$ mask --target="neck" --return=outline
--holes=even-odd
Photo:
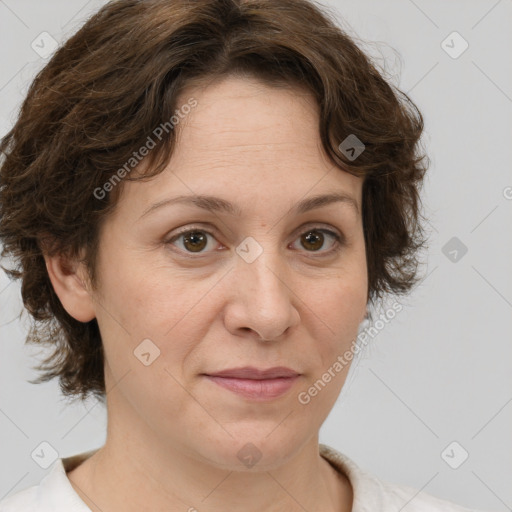
[[[273,470],[243,471],[231,471],[219,468],[181,452],[142,450],[141,446],[121,445],[107,438],[107,443],[90,458],[68,474],[69,479],[76,491],[93,512],[156,510],[182,510],[186,512],[215,512],[229,510],[245,510],[249,512],[257,512],[264,510],[270,512],[315,510],[336,511],[351,511],[353,498],[352,489],[346,476],[338,472],[320,455],[317,439],[313,439],[285,463]]]
[[[108,417],[107,439],[104,446],[80,465],[68,473],[71,485],[93,512],[134,512],[142,510],[173,510],[187,512],[218,512],[228,510],[243,510],[249,512],[302,512],[306,510],[351,511],[353,498],[352,488],[346,476],[336,470],[319,453],[318,434],[302,442],[291,431],[281,437],[279,443],[269,435],[256,442],[261,450],[261,459],[247,468],[233,455],[233,446],[244,445],[231,438],[227,440],[225,449],[214,449],[208,439],[208,428],[202,440],[191,439],[179,430],[159,432],[136,414],[131,414],[131,410],[124,402],[115,406],[116,415],[111,414],[112,408],[107,405]]]

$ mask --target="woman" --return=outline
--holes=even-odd
[[[469,510],[406,487],[385,483],[359,469],[351,459],[318,441],[318,432],[342,389],[354,353],[359,325],[386,293],[407,293],[417,281],[418,251],[424,242],[420,219],[419,189],[427,166],[418,150],[424,120],[407,95],[392,89],[356,44],[324,13],[307,0],[238,0],[152,1],[120,0],[107,4],[59,49],[32,84],[15,126],[2,141],[0,237],[5,253],[20,262],[10,275],[21,279],[24,304],[37,322],[30,340],[50,342],[55,351],[41,366],[41,382],[58,376],[63,394],[83,398],[93,394],[106,403],[108,418],[107,441],[101,449],[58,460],[41,483],[3,501],[0,511],[118,511],[161,510],[332,511]]]

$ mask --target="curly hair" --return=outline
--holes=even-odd
[[[5,270],[11,279],[21,279],[22,302],[34,320],[26,341],[52,347],[52,353],[36,368],[43,373],[34,382],[43,382],[58,377],[63,395],[85,399],[90,393],[104,401],[105,393],[102,342],[97,321],[79,322],[66,312],[52,287],[43,255],[64,254],[84,261],[94,287],[100,228],[120,197],[122,182],[104,197],[96,192],[127,162],[155,128],[167,122],[177,108],[177,97],[188,87],[226,76],[253,76],[271,86],[292,86],[305,88],[314,96],[320,109],[319,130],[322,145],[333,164],[342,170],[363,178],[363,223],[368,275],[368,303],[374,304],[387,293],[405,294],[418,282],[419,250],[425,243],[419,192],[430,159],[419,151],[424,122],[421,113],[408,96],[386,80],[385,74],[337,23],[333,15],[310,0],[118,0],[107,3],[61,46],[32,82],[13,127],[0,142],[0,241],[3,246],[2,257],[9,256],[16,265]],[[146,157],[148,171],[140,179],[161,173],[170,159],[177,136],[170,129]],[[364,151],[354,160],[340,146],[350,134],[364,143]],[[139,179],[128,175],[125,180]]]

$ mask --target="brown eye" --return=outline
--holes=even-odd
[[[341,236],[331,230],[314,228],[302,233],[299,238],[301,247],[307,250],[307,252],[319,252],[322,254],[329,254],[335,251],[341,247],[343,240]],[[326,250],[321,250],[329,238],[335,241],[331,244],[331,248]]]
[[[195,229],[181,232],[166,242],[173,245],[175,241],[181,241],[181,246],[177,247],[186,253],[200,253],[209,252],[204,250],[208,245],[208,236],[214,238],[212,234],[207,231]]]
[[[323,246],[324,240],[323,234],[318,231],[310,231],[307,233],[302,235],[302,243],[305,248],[315,251],[319,250]]]
[[[193,252],[198,252],[202,251],[207,244],[206,238],[202,232],[198,231],[193,231],[183,235],[183,241],[185,247]]]

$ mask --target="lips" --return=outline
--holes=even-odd
[[[299,373],[289,368],[281,366],[267,369],[260,369],[248,366],[244,367],[228,369],[213,373],[208,373],[207,376],[240,379],[247,379],[258,380],[282,378],[288,378],[297,376]]]
[[[300,376],[298,372],[286,367],[275,367],[263,370],[252,367],[245,367],[241,368],[233,368],[210,374],[205,374],[206,378],[219,386],[243,397],[255,401],[266,401],[275,399],[287,393],[293,386]]]

